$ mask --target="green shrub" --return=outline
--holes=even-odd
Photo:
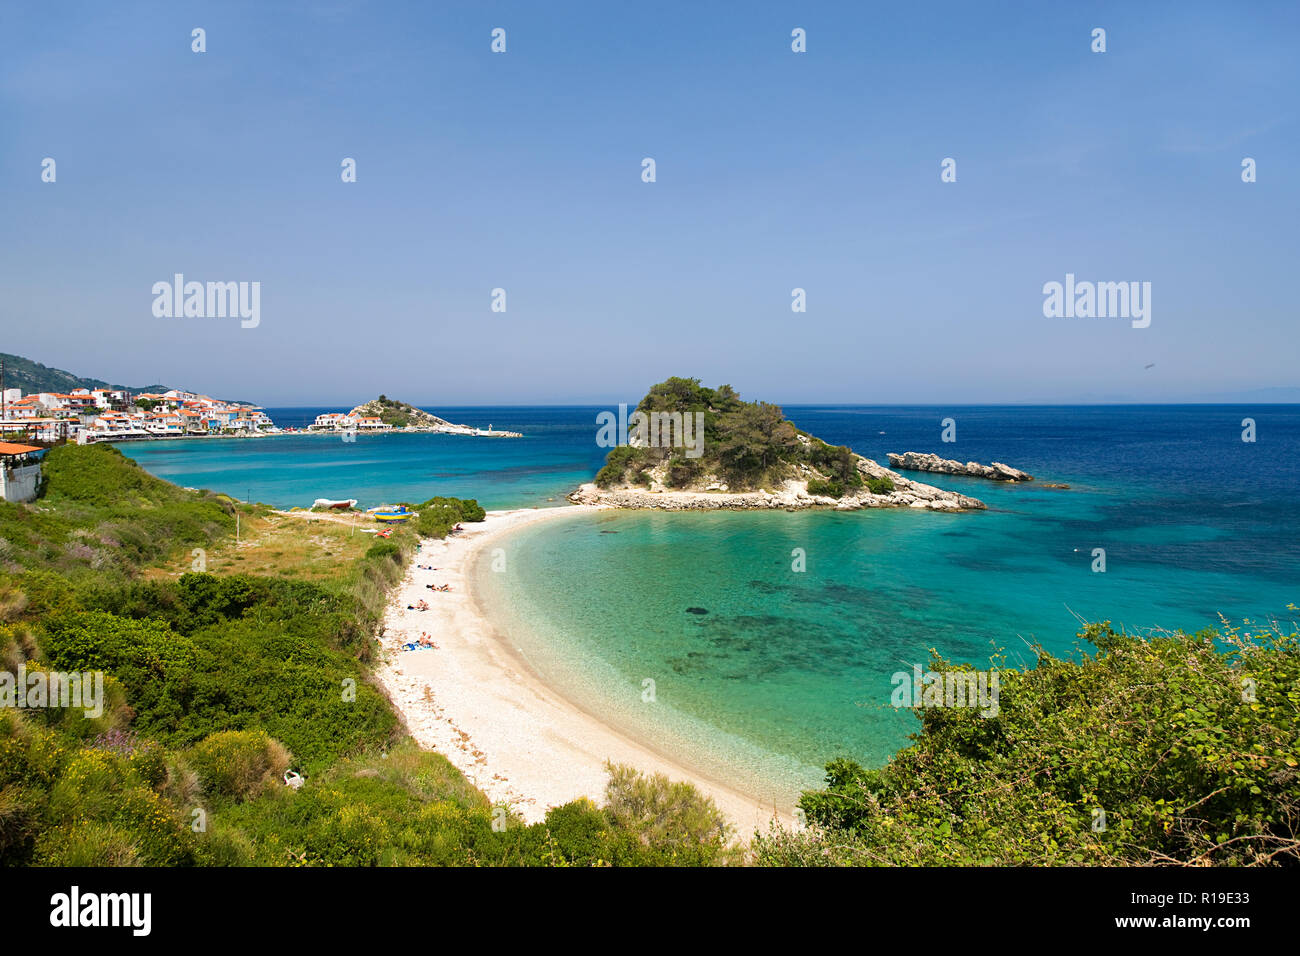
[[[861,487],[863,483],[862,476],[856,466],[856,459],[850,449],[844,446],[831,446],[821,440],[813,438],[806,447],[804,454],[805,461],[829,477],[828,485],[842,489],[832,497],[840,497],[847,490],[853,490]]]
[[[673,781],[661,774],[646,776],[629,766],[610,764],[606,767],[608,774],[605,814],[612,827],[659,851],[716,861],[721,857],[732,832],[730,827],[712,799],[702,794],[690,783]]]
[[[197,774],[206,792],[235,800],[250,799],[277,785],[282,785],[282,777],[289,768],[292,757],[284,746],[263,731],[225,731],[210,735],[190,750],[186,758]]]
[[[38,860],[41,865],[60,867],[129,867],[143,864],[133,834],[123,827],[110,821],[91,820],[83,822],[78,821],[47,832],[42,839],[38,852]]]
[[[395,558],[400,559],[402,555],[402,548],[398,543],[390,540],[376,540],[367,550],[364,557],[371,561],[380,561]]]
[[[844,493],[844,488],[839,482],[833,479],[825,479],[813,478],[808,481],[807,490],[810,495],[828,496],[839,499]]]
[[[422,510],[428,508],[448,507],[453,509],[458,515],[458,520],[468,522],[480,522],[486,519],[486,511],[479,504],[476,499],[463,499],[451,497],[436,496],[429,499],[417,507],[416,510]]]
[[[640,481],[645,470],[650,464],[644,449],[628,445],[620,445],[613,448],[607,456],[605,465],[597,472],[594,480],[597,485],[603,488],[611,487],[629,480]]]
[[[414,523],[415,532],[422,537],[445,538],[461,519],[460,514],[457,509],[446,506],[427,506],[423,507]]]
[[[690,487],[701,475],[703,470],[699,463],[699,459],[690,459],[680,456],[676,456],[670,460],[667,471],[666,484],[671,487],[680,488]]]
[[[883,475],[875,478],[869,476],[866,480],[866,485],[871,494],[878,495],[888,494],[896,489],[892,479],[887,475]]]

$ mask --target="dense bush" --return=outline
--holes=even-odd
[[[279,784],[291,764],[291,756],[284,746],[263,731],[225,731],[212,734],[189,750],[186,761],[194,769],[206,793],[241,800],[251,799]]]
[[[702,864],[720,862],[732,831],[712,799],[702,794],[689,782],[672,781],[663,774],[643,775],[630,766],[609,764],[605,814],[613,827],[636,838],[642,845],[675,858]]]
[[[621,445],[613,448],[608,455],[604,466],[597,473],[594,480],[599,487],[610,487],[626,481],[633,482],[641,482],[643,473],[651,465],[645,449],[626,445]]]
[[[844,488],[839,482],[833,479],[824,479],[812,478],[807,483],[807,490],[809,494],[839,498],[844,494]]]
[[[436,496],[413,508],[419,513],[413,524],[416,533],[422,537],[445,537],[460,522],[479,522],[485,520],[486,512],[475,499],[464,499]]]
[[[679,455],[672,458],[669,462],[666,474],[666,483],[669,487],[680,488],[689,487],[700,478],[704,470],[698,459],[691,459]]]
[[[887,475],[882,475],[878,477],[870,477],[865,479],[866,486],[871,493],[877,495],[887,494],[895,490],[895,486],[892,479]]]
[[[428,508],[446,507],[454,510],[459,516],[458,520],[468,522],[480,522],[486,519],[486,511],[479,504],[476,499],[463,499],[451,497],[435,496],[418,506],[417,510]]]
[[[133,708],[135,729],[170,746],[186,747],[217,731],[261,728],[286,744],[308,768],[326,765],[340,756],[386,740],[395,731],[396,721],[383,696],[368,683],[356,659],[356,623],[341,607],[339,598],[310,583],[186,574],[177,582],[157,582],[94,595],[98,606],[115,610],[69,611],[48,616],[43,622],[41,644],[53,668],[65,670],[103,670],[122,684]],[[139,600],[145,593],[158,597],[151,604]]]
[[[817,438],[810,438],[804,454],[804,460],[818,470],[828,476],[830,485],[842,489],[832,497],[839,497],[846,491],[851,491],[861,487],[864,479],[856,466],[856,460],[850,449],[844,446],[831,446]]]
[[[120,751],[86,744],[19,711],[0,711],[0,865],[31,863],[60,866],[175,865],[194,863],[198,844],[181,808],[168,791],[170,777],[157,773],[157,752],[151,748]]]
[[[921,732],[883,768],[867,769],[848,759],[828,764],[826,790],[806,793],[800,802],[813,829],[799,836],[774,834],[757,842],[759,861],[775,864],[801,863],[924,865],[1179,864],[1295,864],[1300,861],[1300,649],[1297,636],[1266,629],[1248,636],[1235,627],[1191,636],[1178,632],[1148,639],[1122,634],[1101,623],[1080,633],[1098,652],[1081,660],[1058,660],[1040,649],[1036,668],[1000,671],[999,713],[988,719],[971,707],[921,709]],[[933,670],[951,669],[939,660]]]

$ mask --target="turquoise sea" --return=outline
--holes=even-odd
[[[1290,602],[1300,602],[1300,406],[1200,406],[786,407],[787,416],[814,434],[884,462],[886,451],[931,451],[962,460],[1003,461],[1070,490],[913,474],[918,479],[980,497],[990,510],[956,515],[903,511],[698,514],[616,513],[566,519],[527,528],[503,543],[504,571],[494,571],[489,553],[476,569],[481,596],[530,665],[587,709],[654,747],[684,757],[703,772],[788,804],[799,788],[817,785],[825,761],[841,754],[877,765],[903,744],[917,721],[890,708],[891,675],[928,661],[930,647],[951,659],[984,664],[1001,649],[1011,666],[1032,662],[1034,643],[1060,655],[1074,652],[1078,618],[1109,619],[1132,629],[1212,627],[1221,614],[1232,620],[1276,618],[1291,627]],[[432,409],[452,420],[522,431],[518,440],[411,435],[360,437],[354,445],[323,437],[136,443],[119,447],[162,478],[282,505],[308,504],[316,497],[357,497],[366,505],[446,494],[476,497],[489,508],[562,505],[563,494],[594,474],[606,451],[594,446],[596,408]],[[278,424],[292,424],[318,410],[271,410]],[[957,442],[942,443],[940,421],[951,416],[957,423]],[[1092,571],[1094,547],[1106,549],[1106,572]],[[1256,442],[1242,442],[1244,418],[1255,420]],[[801,548],[806,571],[792,569]]]

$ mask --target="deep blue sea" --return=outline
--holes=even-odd
[[[505,574],[479,566],[479,590],[532,666],[587,707],[634,736],[689,759],[699,769],[788,803],[797,788],[817,784],[824,761],[841,754],[877,765],[904,743],[916,719],[889,706],[892,674],[928,660],[932,646],[949,658],[983,664],[1000,648],[1013,666],[1032,662],[1035,642],[1058,654],[1075,653],[1078,618],[1111,620],[1132,629],[1206,627],[1228,619],[1293,619],[1287,605],[1300,599],[1300,405],[1199,406],[975,407],[786,406],[787,416],[813,434],[884,462],[888,451],[936,452],[950,459],[1005,462],[1070,490],[912,473],[908,476],[983,499],[989,511],[954,515],[912,511],[694,514],[614,513],[537,525],[509,539]],[[600,466],[606,450],[595,446],[597,408],[442,408],[430,410],[454,421],[521,431],[521,440],[424,435],[360,436],[353,445],[334,437],[136,443],[119,446],[154,473],[176,482],[286,506],[308,505],[315,497],[357,497],[363,506],[442,494],[477,498],[489,508],[554,505]],[[271,410],[279,425],[303,424],[325,409]],[[956,420],[956,442],[940,441],[944,418]],[[1242,442],[1244,418],[1255,420],[1256,442]],[[1093,571],[1093,549],[1105,548],[1106,572]],[[795,548],[806,554],[806,571],[794,571]],[[655,702],[645,702],[646,679],[654,681]]]

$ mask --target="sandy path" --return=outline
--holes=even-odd
[[[495,630],[473,599],[471,574],[476,554],[502,535],[543,520],[567,520],[599,510],[593,505],[491,512],[485,522],[464,524],[466,530],[445,540],[426,539],[389,603],[381,639],[385,657],[375,674],[405,718],[412,735],[421,744],[445,756],[495,803],[504,802],[528,822],[541,821],[547,809],[584,795],[603,803],[606,759],[692,782],[714,799],[746,842],[755,828],[765,831],[773,815],[773,806],[693,772],[631,740],[567,701],[533,674]],[[417,640],[422,632],[430,634],[438,649],[400,650],[402,642]],[[425,584],[450,584],[451,592],[432,592]],[[431,606],[429,611],[406,610],[423,599]],[[789,806],[777,818],[789,824]],[[438,570],[422,570],[417,565],[430,565]]]

